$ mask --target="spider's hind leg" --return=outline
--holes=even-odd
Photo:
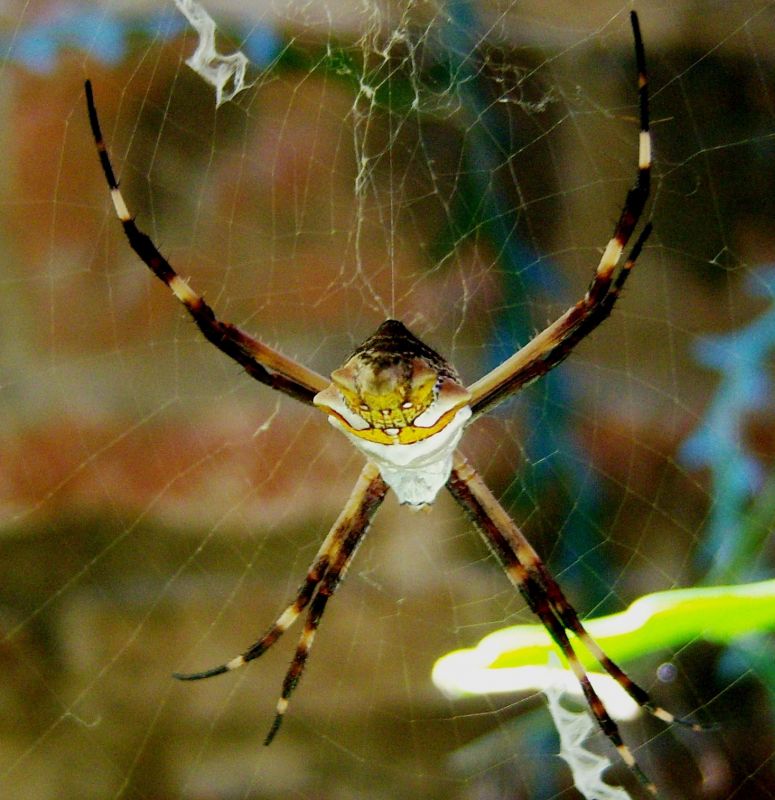
[[[384,489],[378,488],[371,497],[364,498],[358,518],[351,520],[352,524],[335,557],[331,561],[311,603],[300,639],[292,661],[284,678],[281,695],[278,701],[275,718],[264,742],[265,746],[271,743],[279,729],[288,706],[289,700],[300,679],[327,603],[344,577],[345,573],[365,535],[371,518],[384,497],[387,487],[383,482]]]
[[[265,653],[296,620],[309,605],[309,612],[292,662],[285,677],[275,719],[265,741],[267,746],[277,733],[288,705],[289,698],[301,677],[315,635],[327,602],[343,578],[358,546],[362,542],[374,514],[387,494],[388,487],[381,477],[378,468],[369,462],[365,465],[345,506],[319,549],[293,602],[289,604],[265,634],[240,655],[218,666],[196,673],[173,673],[177,679],[187,681],[203,679],[234,670]]]
[[[669,724],[680,724],[696,732],[707,731],[707,726],[675,715],[655,703],[647,691],[634,681],[608,656],[594,638],[588,633],[575,610],[568,601],[559,586],[539,559],[535,566],[541,577],[542,586],[549,598],[552,608],[566,630],[571,630],[589,652],[603,668],[627,693],[637,704],[655,717]]]
[[[454,465],[447,487],[453,496],[469,516],[530,608],[538,617],[560,650],[581,686],[589,708],[606,736],[616,748],[622,759],[646,790],[657,797],[657,789],[640,767],[628,746],[624,743],[616,723],[595,691],[584,667],[578,657],[568,636],[567,630],[573,631],[605,669],[640,706],[665,722],[683,722],[695,729],[703,728],[677,718],[653,702],[647,692],[631,680],[604,652],[586,631],[575,612],[533,548],[476,472],[460,454],[456,453]]]
[[[293,602],[289,604],[263,636],[241,654],[222,664],[202,671],[191,673],[173,673],[173,677],[182,681],[192,681],[213,677],[238,668],[266,652],[295,621],[302,611],[307,607],[314,592],[325,574],[332,552],[337,552],[340,544],[329,534],[311,567]]]

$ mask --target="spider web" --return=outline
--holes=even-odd
[[[245,88],[216,110],[216,89],[187,65],[201,40],[174,4],[32,1],[5,5],[2,23],[4,126],[0,494],[1,794],[29,798],[576,798],[545,703],[538,693],[447,699],[430,681],[435,659],[507,625],[535,621],[459,511],[444,495],[429,513],[413,513],[387,501],[326,617],[283,729],[270,749],[261,747],[297,634],[294,629],[258,662],[231,675],[197,684],[176,684],[170,673],[221,664],[255,639],[288,602],[356,479],[362,460],[319,414],[257,385],[204,341],[181,309],[129,250],[113,214],[88,130],[82,80],[91,78],[108,143],[130,208],[173,264],[222,316],[320,372],[329,372],[388,315],[401,319],[473,381],[582,295],[635,173],[637,148],[635,72],[627,3],[400,4],[273,3],[246,10],[238,3],[208,3],[218,53],[246,55]],[[771,572],[773,408],[767,383],[772,337],[765,325],[754,348],[744,334],[756,320],[770,320],[775,126],[774,2],[643,3],[638,4],[651,76],[655,159],[651,238],[614,316],[557,371],[468,430],[462,448],[540,552],[583,616],[614,613],[648,591],[767,578]],[[772,798],[774,676],[765,632],[753,630],[726,648],[695,632],[681,646],[655,650],[624,666],[667,707],[718,726],[709,734],[691,734],[643,717],[622,727],[625,738],[666,797]],[[739,344],[725,360],[697,347],[723,333]],[[620,764],[609,777],[639,791]],[[598,733],[589,746],[610,757],[610,744]],[[734,366],[744,365],[759,379],[754,389]]]

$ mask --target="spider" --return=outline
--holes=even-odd
[[[642,771],[595,690],[570,641],[570,632],[641,707],[666,723],[680,723],[699,731],[703,727],[675,716],[652,700],[649,694],[612,661],[586,631],[578,615],[525,536],[457,448],[465,428],[477,418],[560,364],[574,348],[609,316],[651,231],[650,223],[644,226],[620,268],[621,257],[637,226],[649,194],[651,163],[646,62],[638,19],[634,10],[631,15],[638,80],[640,134],[637,176],[584,297],[499,366],[466,388],[453,365],[409,331],[399,320],[387,319],[331,376],[330,381],[218,318],[208,304],[181,278],[151,240],[135,223],[122,197],[102,135],[90,81],[84,84],[92,133],[117,216],[135,253],[183,304],[208,341],[239,363],[252,378],[326,413],[331,424],[344,434],[368,459],[347,502],[322,543],[296,595],[263,636],[238,656],[220,665],[197,673],[174,674],[181,681],[199,680],[235,670],[265,653],[306,609],[306,618],[295,654],[284,679],[276,713],[264,743],[269,745],[280,728],[291,696],[302,675],[325,608],[341,582],[381,503],[392,488],[400,503],[418,509],[432,504],[444,485],[462,507],[528,605],[544,625],[579,682],[592,714],[627,766],[650,794],[657,796],[656,787]]]

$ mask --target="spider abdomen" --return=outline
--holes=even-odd
[[[328,418],[334,426],[342,430],[357,448],[377,466],[383,479],[395,492],[400,503],[420,507],[433,503],[438,493],[448,480],[452,468],[453,454],[459,442],[466,423],[471,415],[471,409],[467,406],[460,408],[448,424],[432,436],[406,444],[386,444],[370,441],[350,432],[333,415]]]

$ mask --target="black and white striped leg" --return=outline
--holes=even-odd
[[[210,307],[173,268],[161,254],[149,236],[137,228],[120,191],[103,137],[95,104],[91,82],[87,80],[85,84],[86,99],[91,128],[102,168],[109,187],[116,214],[123,227],[130,245],[140,258],[162,282],[166,284],[185,307],[207,340],[238,363],[256,380],[311,405],[314,395],[328,386],[329,382],[323,377],[250,336],[232,324],[220,321]]]
[[[241,654],[227,662],[203,671],[191,673],[174,673],[175,678],[185,681],[201,680],[235,670],[265,653],[296,620],[309,605],[309,610],[303,631],[293,660],[284,681],[281,698],[278,702],[276,717],[265,743],[269,744],[278,730],[290,696],[300,679],[326,603],[342,579],[355,552],[367,531],[373,516],[386,495],[388,489],[374,464],[366,463],[345,506],[320,547],[293,602],[289,604],[265,634]]]
[[[310,606],[294,657],[285,676],[280,697],[277,704],[275,718],[263,744],[269,745],[280,728],[287,709],[290,697],[298,684],[304,669],[322,617],[328,602],[343,579],[352,560],[368,529],[370,521],[388,490],[386,484],[382,483],[374,486],[369,494],[365,497],[358,516],[353,521],[349,530],[336,555],[330,562]]]
[[[614,276],[624,250],[633,235],[644,209],[650,190],[652,160],[649,124],[648,83],[644,49],[637,14],[631,12],[638,78],[639,118],[639,137],[638,167],[635,184],[628,192],[613,233],[601,257],[591,282],[584,297],[508,359],[470,386],[472,411],[477,416],[487,411],[554,367],[567,357],[579,341],[591,333],[609,314],[620,294],[622,287],[651,231],[650,225],[646,226],[638,238],[621,270]]]
[[[635,683],[604,652],[584,628],[577,615],[533,548],[490,491],[477,473],[460,454],[456,452],[453,470],[446,486],[473,522],[532,611],[537,615],[560,650],[580,684],[588,704],[602,730],[616,748],[623,760],[650,794],[657,796],[656,788],[639,766],[629,748],[624,744],[617,726],[592,686],[586,671],[577,656],[567,634],[570,629],[604,668],[638,704],[656,717],[668,723],[680,722],[700,731],[703,727],[678,718],[654,702],[646,691]]]

